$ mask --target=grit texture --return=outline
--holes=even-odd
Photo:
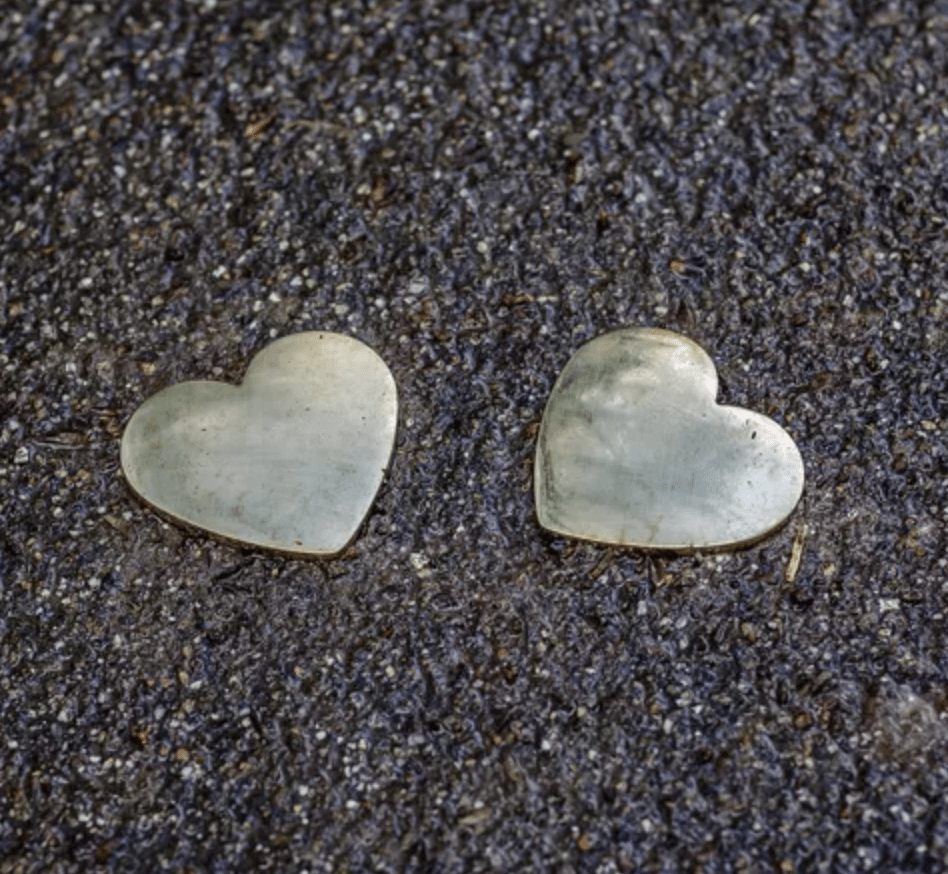
[[[185,0],[3,0],[0,28],[0,872],[292,871],[297,872],[760,872],[943,871],[948,864],[948,574],[946,568],[948,349],[948,7],[942,2],[505,2]],[[770,414],[798,441],[808,473],[803,500],[783,530],[745,550],[680,557],[601,547],[544,534],[533,510],[532,467],[539,420],[556,376],[582,342],[614,328],[641,325],[674,329],[701,343],[719,366],[720,400]],[[221,544],[160,520],[130,493],[118,465],[121,430],[136,407],[162,387],[191,378],[239,382],[253,356],[273,338],[311,329],[345,332],[371,345],[393,369],[401,417],[393,462],[373,509],[350,551],[330,561],[298,561]]]

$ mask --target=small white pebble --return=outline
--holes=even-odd
[[[22,446],[17,449],[14,458],[14,463],[21,465],[29,463],[29,451],[26,446]]]

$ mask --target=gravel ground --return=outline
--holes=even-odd
[[[768,872],[943,871],[948,864],[948,643],[946,629],[948,210],[948,7],[944,2],[680,3],[388,0],[353,2],[4,0],[0,23],[0,871]],[[722,400],[773,415],[799,442],[809,478],[801,505],[781,532],[744,551],[677,557],[581,544],[545,534],[535,522],[531,468],[540,416],[556,375],[584,340],[632,324],[673,328],[703,344],[719,366]],[[306,329],[342,331],[369,343],[393,368],[402,401],[396,455],[375,506],[352,549],[330,562],[296,561],[229,547],[163,523],[129,494],[118,465],[119,436],[135,407],[164,386],[190,378],[236,381],[269,339]]]

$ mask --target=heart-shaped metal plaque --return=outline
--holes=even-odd
[[[615,331],[588,342],[570,359],[553,388],[540,428],[535,464],[535,497],[540,525],[556,533],[616,545],[679,551],[752,543],[782,523],[794,509],[803,491],[804,473],[801,455],[791,437],[771,419],[748,410],[716,404],[717,376],[713,362],[701,347],[683,336],[665,330],[636,328]]]
[[[205,530],[225,540],[292,553],[325,557],[341,551],[351,541],[374,500],[392,452],[397,420],[397,391],[389,369],[373,350],[353,338],[333,333],[309,332],[283,337],[262,350],[253,360],[240,387],[208,381],[185,382],[165,389],[145,402],[133,415],[122,438],[121,461],[127,482],[142,499],[173,520]]]

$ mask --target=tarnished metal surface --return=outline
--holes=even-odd
[[[791,437],[773,420],[743,408],[716,404],[717,377],[713,362],[701,347],[679,334],[665,330],[632,328],[613,332],[587,343],[571,358],[556,383],[542,420],[535,465],[535,497],[540,524],[557,533],[618,545],[677,550],[734,545],[754,541],[782,523],[796,506],[804,485],[803,461]]]
[[[226,539],[289,553],[327,556],[339,552],[350,542],[377,492],[391,453],[398,416],[395,381],[384,362],[365,343],[334,333],[304,332],[280,339],[255,357],[240,388],[208,381],[189,381],[171,387],[148,399],[131,418],[121,444],[121,461],[128,483],[144,500],[174,519]]]

